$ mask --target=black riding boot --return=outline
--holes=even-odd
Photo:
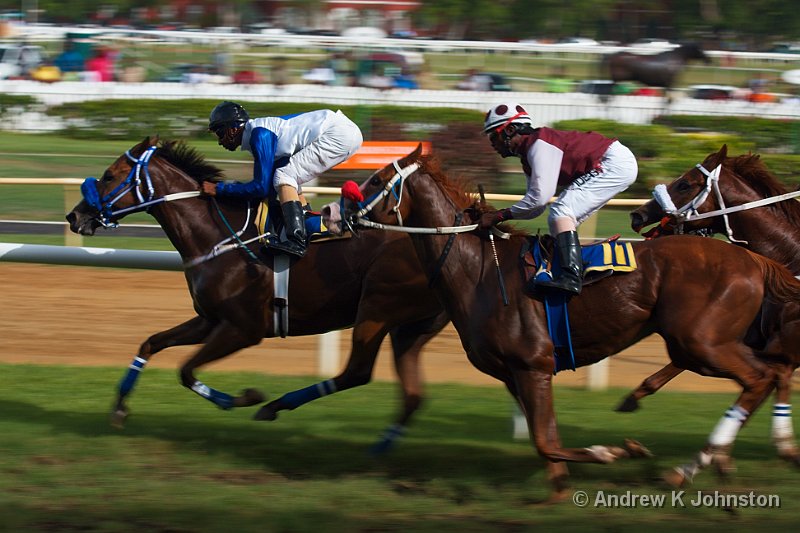
[[[581,293],[582,283],[583,265],[580,242],[576,231],[568,231],[560,233],[556,237],[556,245],[557,251],[560,262],[560,270],[557,276],[551,281],[541,281],[536,283],[536,287],[552,288],[566,291],[572,293],[577,294]]]
[[[281,204],[281,208],[282,212],[286,237],[286,241],[274,242],[270,244],[270,248],[299,258],[304,256],[306,249],[306,235],[305,218],[303,213],[303,209],[299,201],[291,201]]]

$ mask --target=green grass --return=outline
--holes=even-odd
[[[578,508],[569,501],[556,505],[538,505],[548,494],[542,461],[531,451],[529,443],[510,439],[510,400],[502,388],[431,384],[428,401],[408,435],[390,455],[376,459],[365,453],[396,408],[396,388],[390,383],[378,383],[323,399],[292,412],[283,412],[276,423],[251,422],[252,409],[223,412],[178,385],[175,372],[147,369],[129,403],[133,413],[125,431],[111,430],[106,421],[113,393],[124,369],[0,365],[2,410],[0,432],[0,529],[10,531],[320,531],[633,531],[696,531],[720,526],[738,530],[787,531],[800,524],[800,491],[794,471],[776,458],[768,439],[768,415],[760,412],[742,432],[735,451],[739,471],[728,482],[720,482],[709,472],[700,476],[684,498],[687,508]],[[622,392],[595,393],[558,387],[556,402],[562,438],[567,446],[619,443],[626,435],[642,440],[657,456],[653,460],[625,461],[612,465],[570,465],[572,486],[595,497],[598,491],[672,496],[657,480],[659,473],[692,457],[732,398],[727,395],[662,392],[648,400],[644,410],[627,416],[611,412]],[[258,374],[208,372],[200,376],[208,384],[231,392],[256,385],[276,396],[315,380]],[[744,509],[694,508],[687,504],[700,489],[780,495],[781,509]]]

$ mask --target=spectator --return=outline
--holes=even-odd
[[[85,63],[86,70],[90,73],[89,78],[94,81],[101,81],[103,82],[114,81],[114,60],[110,51],[104,48],[96,50],[96,54]]]
[[[83,55],[75,49],[74,44],[71,40],[67,40],[64,45],[64,49],[53,61],[54,65],[57,66],[62,73],[69,73],[80,72],[84,70],[84,65],[85,61]]]

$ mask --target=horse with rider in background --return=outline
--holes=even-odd
[[[707,64],[711,62],[710,58],[697,43],[687,43],[672,49],[654,54],[640,54],[627,51],[621,51],[606,55],[601,59],[601,70],[608,75],[614,84],[625,81],[637,82],[647,86],[663,88],[668,96],[670,90],[674,88],[678,76],[690,61],[701,61]]]

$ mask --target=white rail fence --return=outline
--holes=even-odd
[[[519,102],[534,116],[537,124],[548,125],[561,120],[590,119],[604,119],[633,124],[649,124],[656,116],[677,114],[698,115],[759,117],[781,119],[796,119],[800,117],[800,99],[773,103],[758,103],[739,100],[716,101],[679,97],[670,102],[661,97],[617,95],[605,100],[591,94],[575,93],[509,92],[487,92],[440,90],[381,90],[363,87],[330,87],[314,85],[234,85],[170,83],[66,82],[47,84],[25,80],[0,80],[0,93],[32,96],[46,106],[75,102],[116,99],[200,99],[306,103],[333,105],[381,105],[427,107],[453,107],[484,111],[493,104],[505,101]],[[24,132],[58,131],[69,125],[59,117],[52,117],[40,112],[7,113],[0,128]]]

